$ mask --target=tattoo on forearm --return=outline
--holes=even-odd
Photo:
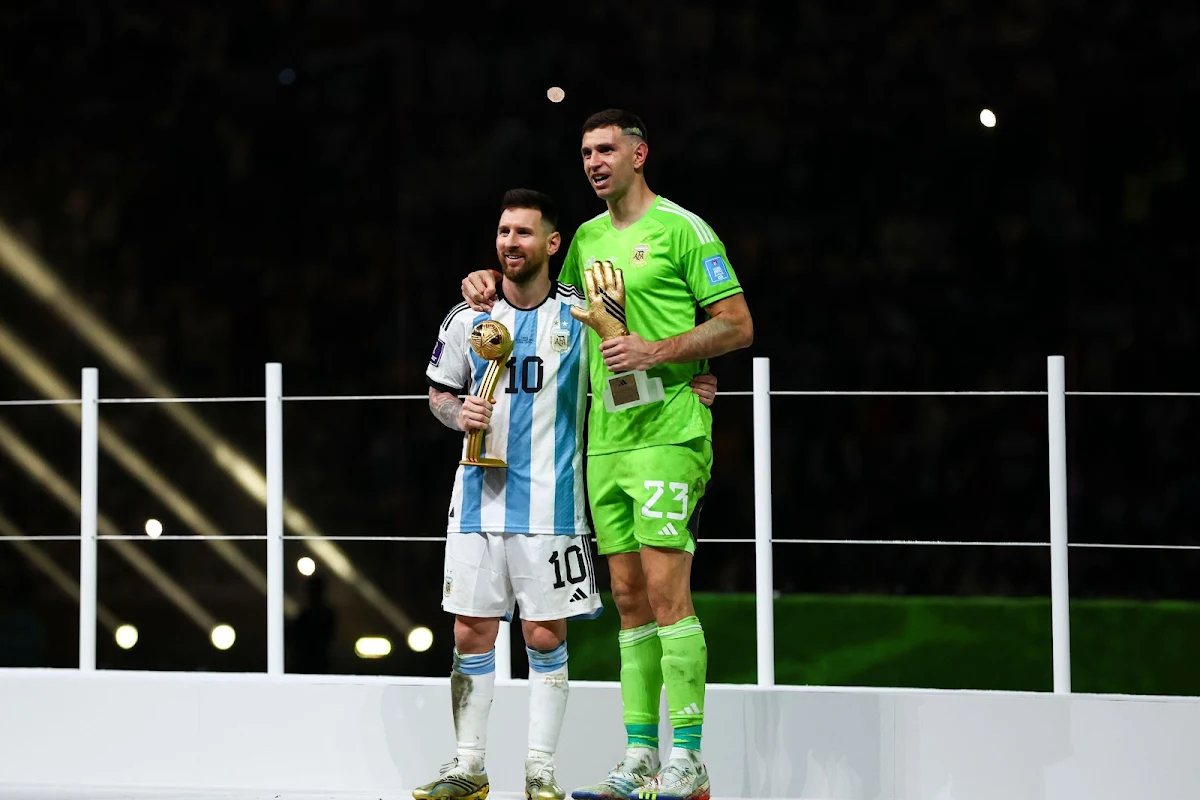
[[[429,405],[432,412],[444,425],[453,430],[460,431],[458,420],[458,415],[462,405],[461,401],[456,397],[446,393],[430,397]]]
[[[717,357],[729,351],[731,337],[736,334],[737,328],[731,321],[720,317],[713,317],[690,331],[679,335],[671,360],[677,363],[701,360]]]

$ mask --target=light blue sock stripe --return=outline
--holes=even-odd
[[[483,654],[460,655],[456,652],[454,656],[454,670],[464,675],[482,675],[495,671],[495,652],[494,648],[488,652]]]
[[[564,667],[568,662],[568,655],[566,643],[564,642],[554,650],[547,652],[526,648],[531,670],[541,673],[547,673]]]

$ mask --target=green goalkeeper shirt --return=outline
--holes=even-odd
[[[626,230],[615,230],[607,212],[579,226],[564,260],[559,281],[575,286],[586,297],[583,271],[595,261],[607,261],[622,271],[626,294],[627,328],[649,341],[658,341],[692,330],[704,313],[697,310],[742,291],[719,238],[700,217],[659,195],[645,215]],[[611,373],[599,352],[600,337],[588,327],[589,369],[593,396],[588,434],[588,454],[596,455],[665,444],[678,444],[702,437],[711,440],[711,412],[690,389],[692,377],[707,370],[706,361],[663,364],[648,370],[648,376],[662,378],[665,399],[616,412],[608,412],[601,397]]]

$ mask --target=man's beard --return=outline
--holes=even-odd
[[[506,260],[503,263],[503,274],[506,279],[518,285],[525,284],[534,278],[543,265],[541,261],[535,262],[526,257],[524,263],[518,267],[513,267],[508,264]]]

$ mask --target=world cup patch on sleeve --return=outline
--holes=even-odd
[[[721,255],[715,255],[704,260],[703,265],[711,285],[716,285],[730,280],[730,273]]]
[[[431,365],[438,367],[444,347],[444,343],[442,340],[438,339],[433,350],[430,361]]]

